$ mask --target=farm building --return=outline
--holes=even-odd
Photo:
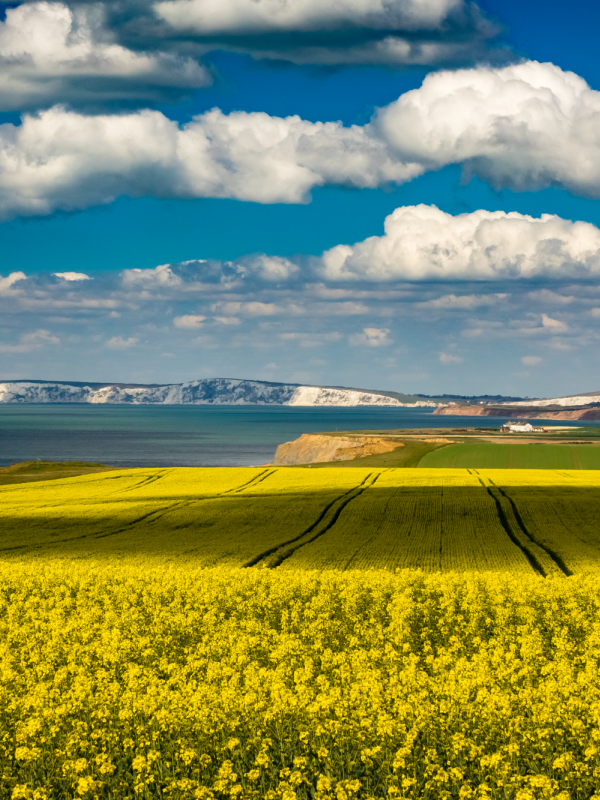
[[[544,432],[544,428],[536,428],[531,423],[524,421],[517,421],[515,422],[508,422],[503,424],[500,429],[501,433]]]

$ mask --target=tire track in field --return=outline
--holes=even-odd
[[[511,507],[518,523],[525,534],[529,539],[549,556],[554,562],[558,568],[565,576],[569,577],[574,574],[567,566],[561,556],[549,547],[538,540],[531,532],[526,525],[520,513],[516,504],[511,496],[507,494],[505,490],[499,487],[496,487],[502,496],[507,500]]]
[[[131,486],[113,491],[87,495],[71,502],[72,504],[88,506],[93,500],[131,491],[154,482],[172,472],[174,468],[162,470],[158,475],[151,475],[144,478],[139,482]],[[59,507],[65,503],[60,500],[42,504],[35,506],[39,510]],[[119,480],[126,476],[120,475],[103,478],[103,481],[114,480]],[[22,507],[21,503],[8,507],[9,509],[14,508],[18,509]],[[3,548],[0,548],[1,553]]]
[[[153,521],[178,507],[185,506],[189,501],[184,501],[159,508],[140,516],[121,527],[115,530],[103,533],[93,533],[59,539],[55,539],[27,544],[10,546],[0,548],[0,552],[5,552],[30,548],[34,549],[86,539],[99,539],[113,536],[126,531],[143,521],[147,520],[155,515],[159,515]]]
[[[513,499],[501,488],[494,484],[492,480],[488,478],[493,487],[485,487],[495,502],[499,519],[508,536],[522,551],[534,570],[544,577],[548,577],[548,572],[553,572],[557,570],[567,577],[573,574],[560,556],[533,536],[527,527]],[[513,520],[510,520],[507,511],[512,514]],[[508,504],[508,508],[504,507],[503,501]]]
[[[391,493],[387,500],[383,509],[382,517],[382,521],[376,532],[371,535],[355,552],[344,565],[343,570],[349,570],[352,563],[356,560],[360,553],[364,551],[379,535],[386,520],[386,515],[388,507],[394,495]]]
[[[115,530],[105,532],[85,534],[60,539],[5,547],[0,547],[0,552],[28,549],[34,549],[87,539],[95,540],[114,536],[129,531],[138,524],[148,521],[148,524],[155,523],[166,514],[195,504],[203,501],[221,497],[231,496],[232,492],[242,491],[261,482],[277,471],[278,470],[265,470],[240,486],[214,494],[198,496],[163,506],[141,515]],[[158,480],[173,469],[162,472],[157,476],[153,475],[131,488],[138,488]],[[121,490],[110,494],[119,494]]]
[[[314,541],[328,531],[337,521],[344,508],[353,500],[374,484],[383,472],[380,472],[373,477],[374,473],[369,473],[360,484],[330,502],[323,510],[315,522],[295,537],[272,547],[246,562],[243,566],[247,568],[255,566],[265,559],[272,555],[274,557],[265,565],[270,568],[276,568],[302,547]],[[325,521],[328,514],[333,509],[332,513],[329,519]],[[311,537],[305,541],[301,541],[307,536]]]
[[[214,494],[193,497],[164,506],[142,515],[123,526],[117,530],[104,533],[86,535],[74,538],[80,539],[83,538],[92,538],[97,539],[104,538],[128,531],[136,525],[142,522],[155,523],[164,516],[173,511],[192,506],[198,503],[220,497],[223,498],[233,492],[238,492],[251,487],[263,481],[277,470],[266,470],[237,487]]]
[[[275,469],[267,469],[240,486],[225,491],[219,494],[223,495],[240,492],[247,489],[251,488],[257,484],[262,482],[278,471]]]
[[[117,491],[111,493],[111,495],[129,492],[149,485],[165,477],[172,472],[174,468],[166,469],[152,475],[146,477],[139,482],[126,488],[115,490]]]

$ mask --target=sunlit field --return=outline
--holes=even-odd
[[[467,442],[449,445],[425,454],[418,465],[427,468],[455,468],[474,467],[480,469],[504,469],[513,468],[526,469],[591,470],[600,469],[600,447],[591,442],[582,444],[557,444],[539,443],[521,444],[478,442]]]
[[[350,798],[591,798],[600,782],[599,594],[598,590],[600,475],[594,471],[423,469],[378,470],[257,468],[124,470],[0,488],[2,519],[0,575],[1,634],[1,797],[41,800],[60,798],[226,798],[346,800]]]
[[[303,470],[284,468],[196,469],[182,468],[104,472],[70,479],[0,487],[2,511],[1,551],[6,559],[17,554],[39,560],[55,557],[74,559],[119,559],[123,557],[200,567],[222,566],[291,569],[367,569],[390,570],[417,568],[427,571],[503,571],[545,574],[583,573],[596,569],[600,558],[600,471],[421,469],[374,470],[352,469]]]

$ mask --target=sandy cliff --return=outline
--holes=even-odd
[[[600,420],[600,408],[581,408],[558,410],[551,410],[534,407],[521,406],[517,408],[511,407],[496,407],[476,405],[449,405],[436,408],[433,413],[439,415],[500,417],[509,418],[515,417],[529,419],[586,420]]]
[[[389,452],[404,445],[400,442],[392,440],[369,436],[337,436],[313,434],[303,434],[296,440],[279,445],[273,462],[273,466],[287,466],[314,463],[351,460],[365,456]]]

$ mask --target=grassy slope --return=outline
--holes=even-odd
[[[424,455],[418,466],[428,468],[521,469],[600,469],[600,447],[585,445],[571,445],[497,444],[482,442],[471,442],[462,444],[453,444]]]
[[[60,462],[38,461],[19,462],[8,467],[0,468],[0,485],[7,485],[46,480],[52,480],[111,470],[116,468],[100,464],[84,462]]]
[[[570,431],[564,430],[553,435],[553,438],[559,438],[596,439],[600,439],[600,425],[596,426],[590,426],[575,428]],[[552,427],[548,430],[552,431]]]

